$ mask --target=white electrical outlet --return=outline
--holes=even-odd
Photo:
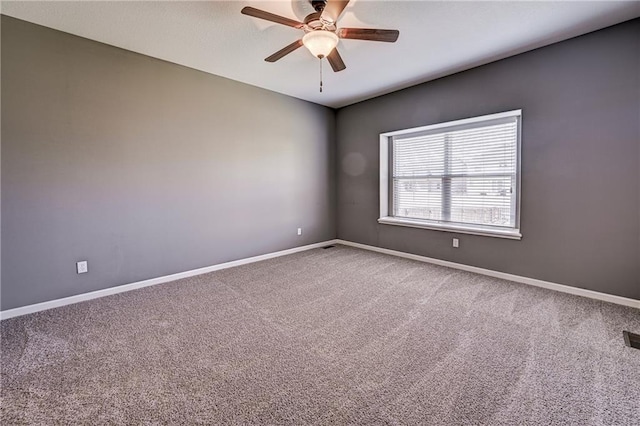
[[[298,236],[302,235],[302,228],[297,228],[297,234]]]
[[[81,261],[76,263],[77,272],[78,274],[87,273],[88,271],[88,261]]]
[[[458,248],[459,246],[459,239],[457,238],[453,238],[453,246],[454,248]]]

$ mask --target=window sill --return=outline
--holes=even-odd
[[[521,240],[522,236],[518,229],[498,229],[486,227],[470,226],[459,224],[446,224],[401,218],[389,217],[383,217],[378,219],[378,223],[392,225],[410,227],[440,231],[484,236],[510,239]]]

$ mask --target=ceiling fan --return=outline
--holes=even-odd
[[[326,57],[334,72],[343,71],[346,67],[337,49],[338,39],[353,39],[394,43],[400,34],[398,30],[360,28],[337,28],[336,24],[340,16],[350,0],[309,0],[315,11],[304,18],[304,22],[301,22],[251,7],[245,7],[240,11],[243,14],[303,30],[305,34],[302,38],[292,43],[264,59],[268,62],[274,62],[291,53],[303,45],[315,56],[321,59]]]

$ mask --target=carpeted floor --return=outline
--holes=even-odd
[[[422,424],[463,425],[640,424],[640,350],[624,347],[622,329],[640,333],[640,311],[633,309],[459,271],[341,246],[330,249],[318,249],[8,320],[1,322],[2,376],[1,424]]]

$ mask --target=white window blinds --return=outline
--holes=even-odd
[[[396,218],[402,218],[447,224],[457,224],[516,229],[518,225],[517,206],[519,171],[519,122],[520,114],[497,118],[463,120],[450,126],[439,125],[393,136],[391,140],[391,215]]]

